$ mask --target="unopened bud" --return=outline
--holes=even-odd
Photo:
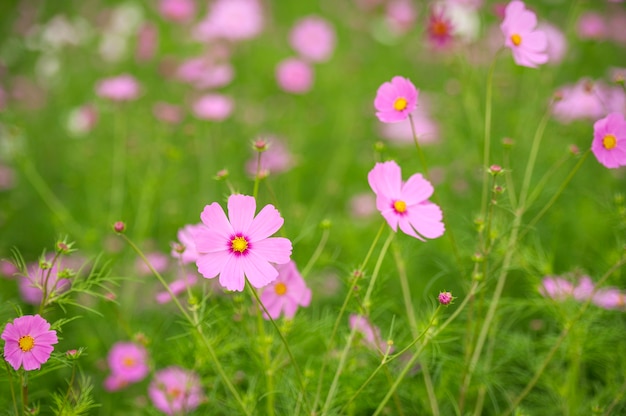
[[[453,300],[454,299],[451,293],[449,292],[440,292],[438,296],[438,300],[441,305],[449,305]]]
[[[115,232],[119,234],[124,233],[126,229],[126,225],[125,223],[121,221],[118,221],[114,223],[113,228]]]

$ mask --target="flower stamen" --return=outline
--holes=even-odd
[[[401,214],[405,213],[407,209],[406,202],[402,200],[398,200],[393,203],[393,207],[396,212],[397,213]]]
[[[241,236],[236,236],[238,237],[234,237],[231,241],[231,249],[235,252],[241,254],[245,253],[247,251],[248,247],[248,242],[245,237]]]
[[[602,140],[602,144],[605,149],[610,150],[616,147],[617,143],[617,140],[614,134],[608,134],[604,136]]]
[[[280,282],[276,284],[275,283],[274,289],[276,294],[280,296],[285,295],[287,291],[287,287],[284,283]]]
[[[394,101],[393,106],[396,111],[402,111],[406,109],[408,105],[408,102],[406,98],[402,97],[399,97]]]
[[[25,335],[25,336],[20,337],[18,342],[19,346],[19,347],[23,352],[27,352],[31,350],[34,346],[35,345],[34,338],[29,335]]]
[[[516,46],[518,46],[522,43],[522,39],[520,35],[518,34],[512,34],[510,38],[511,38],[512,43]]]

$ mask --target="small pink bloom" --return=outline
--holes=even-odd
[[[169,264],[169,258],[166,254],[159,252],[153,252],[145,254],[147,259],[152,266],[158,273],[162,273],[168,268]],[[152,274],[152,272],[148,266],[142,258],[137,258],[135,261],[135,268],[137,272],[140,276],[146,276]]]
[[[414,174],[406,182],[402,182],[401,169],[394,160],[382,163],[377,163],[368,175],[368,181],[377,198],[376,203],[377,208],[395,232],[399,226],[404,233],[423,241],[427,238],[436,238],[442,236],[445,229],[442,220],[442,211],[438,206],[428,200],[434,191],[432,185],[420,174]]]
[[[599,162],[608,168],[616,168],[626,165],[626,122],[623,115],[619,113],[611,113],[606,117],[597,121],[594,125],[594,138],[592,144],[591,149]]]
[[[387,351],[388,345],[386,341],[382,339],[379,328],[371,324],[371,322],[364,316],[355,314],[351,314],[349,318],[349,325],[351,329],[354,329],[361,334],[366,345],[371,348],[383,352],[383,353]],[[393,351],[392,347],[389,352]]]
[[[159,5],[159,11],[162,17],[167,20],[178,23],[187,22],[194,18],[196,10],[195,0],[160,0]]]
[[[567,52],[567,40],[563,32],[555,26],[546,22],[542,22],[538,24],[537,28],[546,34],[547,44],[548,64],[558,64],[562,62]]]
[[[137,35],[137,45],[135,53],[137,61],[142,62],[148,61],[152,59],[156,52],[158,41],[158,31],[156,26],[151,23],[144,23],[139,29]]]
[[[623,29],[626,27],[626,12],[621,8],[610,12],[608,18],[608,35],[611,40],[621,45],[626,45],[626,30]]]
[[[282,315],[287,319],[293,319],[299,306],[304,307],[308,307],[311,300],[311,291],[298,271],[295,262],[289,261],[288,263],[275,266],[279,273],[278,278],[265,288],[260,298],[272,319],[276,320]]]
[[[99,81],[96,86],[96,94],[102,98],[109,99],[113,101],[129,101],[137,99],[139,95],[139,84],[133,76],[126,74],[115,77],[107,78]]]
[[[108,392],[118,391],[124,388],[130,384],[122,375],[112,373],[107,376],[103,383],[105,390],[110,391]]]
[[[505,10],[505,17],[500,27],[505,37],[505,46],[511,49],[515,62],[519,65],[534,68],[548,61],[548,55],[546,52],[548,45],[545,33],[536,29],[537,21],[536,15],[532,11],[526,10],[524,2],[517,0],[513,0],[507,6]]]
[[[197,283],[197,276],[193,273],[188,273],[183,277],[178,279],[169,284],[169,288],[173,295],[177,296],[185,292],[187,288],[192,286]],[[171,294],[167,291],[161,291],[156,294],[155,298],[158,303],[163,304],[168,302],[172,300]]]
[[[428,36],[429,43],[436,48],[446,48],[452,44],[454,37],[454,28],[450,19],[446,16],[444,7],[437,8],[432,8],[429,15],[426,31]]]
[[[311,62],[324,62],[329,60],[333,53],[336,41],[336,36],[333,26],[326,20],[317,16],[308,16],[297,21],[290,33],[289,38],[290,45],[301,57]]]
[[[294,164],[294,158],[287,148],[283,141],[276,138],[272,138],[268,140],[267,150],[263,151],[261,156],[260,171],[273,174],[285,172],[292,168]],[[258,155],[256,152],[246,163],[246,172],[253,177],[257,174],[257,169]]]
[[[4,358],[16,372],[21,366],[27,371],[40,369],[42,364],[48,361],[53,350],[52,344],[58,344],[58,339],[55,331],[50,329],[50,324],[43,318],[39,315],[25,315],[14,320],[13,323],[7,323],[2,333],[1,338],[5,341],[4,350]]]
[[[417,100],[419,92],[409,80],[399,76],[394,76],[390,82],[385,82],[378,88],[376,97],[374,103],[375,109],[377,110],[376,115],[381,122],[388,123],[398,122],[408,118],[409,113],[413,112],[417,106]]]
[[[385,20],[387,25],[392,33],[397,35],[401,35],[409,31],[414,27],[417,16],[417,12],[412,1],[408,0],[391,0],[386,4],[385,11]]]
[[[605,288],[597,291],[593,297],[592,301],[595,305],[604,309],[612,310],[615,309],[623,309],[626,305],[626,296],[622,292],[617,289],[613,288]]]
[[[263,30],[264,20],[264,16],[262,8],[258,0],[216,0],[211,4],[209,12],[205,19],[196,26],[195,31],[196,38],[201,41],[209,41],[216,38],[220,38],[237,41],[254,38]]]
[[[19,274],[19,270],[15,264],[7,260],[0,260],[0,276],[6,277],[9,278],[13,278],[18,272]]]
[[[148,388],[148,394],[154,406],[159,410],[168,415],[183,415],[193,411],[202,403],[204,397],[199,376],[194,372],[175,366],[171,366],[156,372]]]
[[[572,283],[562,278],[558,277],[548,277],[543,278],[542,287],[539,288],[539,292],[543,295],[557,300],[564,300],[572,295],[574,290]]]
[[[206,206],[201,215],[202,221],[207,227],[196,232],[194,237],[199,256],[197,263],[198,271],[206,278],[219,277],[220,284],[228,290],[243,291],[246,279],[256,288],[261,288],[278,278],[278,271],[269,263],[284,264],[290,260],[292,245],[288,239],[281,237],[271,237],[282,225],[284,220],[272,205],[266,205],[255,217],[256,202],[253,197],[242,195],[231,195],[228,200],[228,218],[219,204],[215,202]]]
[[[580,119],[587,119],[596,120],[606,115],[611,112],[622,112],[626,110],[626,96],[620,87],[609,87],[601,81],[594,82],[593,80],[583,78],[573,85],[566,85],[560,88],[557,92],[559,99],[553,106],[552,110],[554,115],[560,122],[565,123]]]
[[[584,12],[579,18],[577,25],[577,30],[578,36],[582,39],[602,40],[607,38],[607,25],[603,16],[594,12]]]
[[[208,57],[195,57],[185,61],[177,68],[177,77],[182,81],[193,85],[196,89],[219,88],[229,84],[232,80],[234,76],[234,70],[231,64],[227,62],[216,62],[214,58]]]
[[[584,301],[590,298],[595,288],[593,282],[589,276],[582,276],[579,281],[578,285],[573,288],[572,294],[575,299],[579,301]]]
[[[46,288],[46,295],[47,299],[54,298],[70,289],[70,281],[64,278],[59,278],[59,267],[57,262],[48,269],[42,269],[37,261],[30,264],[27,268],[27,276],[20,276],[18,282],[20,294],[24,302],[34,305],[39,305],[42,301],[44,285]]]
[[[234,108],[234,103],[233,99],[225,95],[213,93],[214,94],[207,94],[202,96],[194,102],[192,108],[194,115],[198,118],[203,120],[222,121],[230,116]]]
[[[86,104],[72,110],[69,115],[67,125],[69,132],[78,136],[90,132],[96,125],[98,118],[98,113],[94,105]]]
[[[195,245],[195,235],[200,230],[205,228],[205,224],[200,223],[196,224],[189,224],[178,230],[177,236],[179,244],[174,244],[170,255],[184,264],[193,263],[197,261],[199,255]]]
[[[441,305],[448,305],[452,302],[453,298],[452,294],[449,292],[440,292],[438,296],[438,300]]]
[[[132,342],[117,342],[110,349],[107,359],[112,375],[118,382],[122,381],[125,383],[134,383],[143,380],[147,375],[149,371],[148,362],[148,355],[146,350],[142,345]]]
[[[303,94],[309,92],[313,84],[314,75],[313,68],[306,62],[297,58],[289,58],[279,62],[276,68],[276,77],[279,87],[286,92],[297,94]]]
[[[182,121],[183,117],[183,113],[181,107],[177,105],[171,104],[164,102],[157,102],[152,106],[153,113],[156,118],[161,121],[168,124],[178,124]]]
[[[376,201],[375,196],[368,192],[366,193],[361,193],[353,196],[350,200],[350,214],[357,218],[368,218],[376,212]]]

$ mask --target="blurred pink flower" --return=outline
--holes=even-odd
[[[58,343],[58,339],[55,330],[50,330],[50,324],[43,318],[39,315],[25,315],[14,319],[13,323],[7,323],[2,333],[1,337],[5,342],[3,355],[5,359],[11,366],[16,371],[22,367],[27,371],[36,370],[40,369],[42,364],[48,361],[54,348],[52,345]]]
[[[159,12],[164,19],[170,21],[180,23],[188,22],[195,17],[196,9],[195,0],[160,0],[159,5]]]
[[[255,217],[256,203],[254,197],[242,195],[231,195],[228,200],[228,218],[219,204],[215,202],[205,207],[201,215],[202,222],[207,226],[195,233],[194,237],[199,256],[197,263],[198,271],[206,278],[219,277],[220,284],[228,290],[243,291],[247,279],[253,287],[260,288],[275,280],[279,273],[271,263],[280,264],[287,263],[290,259],[292,248],[291,240],[281,237],[271,237],[282,225],[284,221],[279,212],[271,205],[266,205]]]
[[[187,273],[185,276],[175,280],[168,285],[170,290],[175,297],[185,292],[188,287],[194,286],[197,282],[197,277],[195,273]],[[157,293],[155,299],[158,303],[163,304],[168,302],[172,300],[170,293],[165,290]]]
[[[152,266],[158,273],[162,273],[168,268],[169,264],[169,258],[166,254],[159,252],[150,252],[145,255],[147,259]],[[135,261],[135,268],[137,272],[140,276],[147,276],[153,273],[143,260],[142,258],[137,258]]]
[[[547,276],[542,280],[542,285],[539,289],[539,291],[542,295],[558,300],[564,300],[569,297],[573,295],[574,288],[571,282],[560,277],[555,277]]]
[[[289,34],[289,42],[292,47],[302,58],[312,62],[324,62],[329,60],[334,52],[336,41],[335,31],[332,25],[324,18],[317,16],[307,16],[297,21]]]
[[[205,228],[205,224],[199,223],[197,224],[189,224],[178,230],[177,234],[178,242],[172,244],[171,256],[183,264],[194,263],[197,261],[199,255],[195,245],[195,240],[194,235],[201,229]]]
[[[297,311],[298,307],[308,307],[311,300],[311,290],[307,287],[305,282],[297,269],[295,262],[292,260],[287,263],[275,266],[278,271],[278,277],[266,287],[260,297],[271,318],[277,320],[282,314],[285,319],[293,319]],[[264,314],[265,319],[269,318]]]
[[[170,124],[178,124],[182,121],[183,117],[183,112],[181,107],[177,105],[164,102],[156,102],[152,108],[154,116],[159,120],[165,123]]]
[[[555,26],[546,22],[540,22],[537,27],[540,30],[546,34],[547,44],[548,64],[558,64],[562,62],[567,52],[567,40],[563,32]]]
[[[126,74],[115,77],[107,78],[99,81],[96,86],[96,94],[102,98],[109,99],[113,101],[129,101],[137,99],[139,95],[139,84],[133,76]]]
[[[224,120],[230,116],[234,108],[234,102],[232,98],[221,94],[213,93],[204,95],[199,98],[193,103],[192,110],[194,115],[198,118],[203,120],[220,121]]]
[[[385,11],[385,21],[390,31],[396,35],[401,35],[406,33],[414,27],[418,14],[412,1],[408,0],[391,0],[386,4]]]
[[[420,174],[414,174],[406,182],[402,182],[401,169],[394,160],[382,163],[377,163],[368,175],[368,181],[377,198],[376,203],[377,208],[393,230],[397,231],[398,225],[404,233],[423,241],[427,238],[437,238],[444,234],[445,227],[442,221],[442,212],[439,206],[428,200],[434,191],[432,185]]]
[[[39,262],[33,262],[27,266],[27,276],[19,276],[18,284],[20,294],[24,302],[34,305],[39,305],[42,301],[44,285],[46,288],[46,293],[47,299],[54,298],[70,289],[70,280],[63,278],[59,278],[59,267],[58,262],[48,269],[41,269]]]
[[[204,399],[204,397],[199,376],[194,372],[175,366],[171,366],[156,372],[148,388],[148,394],[154,406],[162,412],[168,415],[181,415],[190,413],[198,407]]]
[[[513,0],[507,6],[505,10],[505,17],[500,27],[505,37],[505,46],[511,49],[515,62],[519,65],[534,68],[548,61],[548,56],[546,52],[547,46],[547,38],[545,33],[536,29],[537,21],[536,15],[532,11],[526,10],[524,2],[517,0]]]
[[[8,95],[4,88],[0,85],[0,112],[4,111],[6,109],[8,102]]]
[[[135,53],[136,61],[143,62],[151,60],[155,55],[158,42],[158,31],[156,26],[151,23],[144,23],[139,29],[137,35],[137,44]]]
[[[475,9],[479,9],[483,6],[484,0],[447,0],[447,3],[456,4],[468,7]]]
[[[604,309],[610,310],[617,309],[624,309],[626,305],[626,295],[617,289],[613,288],[604,288],[597,291],[593,297],[592,301],[595,305]]]
[[[619,113],[612,113],[600,120],[594,122],[594,138],[591,147],[591,149],[599,163],[608,168],[617,168],[622,166],[626,166],[626,122],[623,115]]]
[[[0,191],[7,190],[11,189],[15,187],[15,173],[14,169],[1,163],[0,164]]]
[[[294,166],[294,158],[287,148],[283,141],[273,137],[267,140],[268,144],[267,149],[261,155],[260,171],[266,174],[270,174],[286,172]],[[257,167],[258,155],[257,152],[246,162],[246,172],[253,177],[257,174]]]
[[[596,120],[606,115],[611,112],[618,112],[622,113],[626,111],[626,95],[620,86],[610,87],[600,81],[594,81],[589,79],[583,78],[573,85],[565,85],[556,92],[559,97],[558,101],[554,103],[552,110],[554,115],[560,122],[565,123],[580,119],[587,119]]]
[[[595,288],[595,286],[593,282],[589,276],[583,276],[579,278],[579,283],[573,289],[572,294],[574,298],[579,301],[583,301],[588,300],[591,296]]]
[[[303,94],[309,92],[313,84],[314,74],[313,69],[310,64],[297,58],[288,58],[278,63],[276,70],[276,77],[278,85],[281,89],[287,92],[297,94]]]
[[[74,135],[77,136],[83,135],[93,130],[98,120],[98,113],[96,107],[91,104],[86,104],[72,110],[68,116],[67,127],[69,132]]]
[[[580,15],[577,25],[577,31],[579,38],[584,39],[602,40],[606,39],[608,34],[607,29],[607,24],[603,16],[595,12],[591,12],[587,11]]]
[[[117,342],[110,349],[107,357],[107,361],[113,377],[112,381],[116,381],[123,386],[127,383],[133,383],[141,381],[147,376],[149,371],[148,362],[148,354],[145,348],[140,344],[132,342]]]
[[[371,322],[364,316],[356,314],[351,314],[349,318],[349,325],[351,329],[355,330],[363,336],[363,340],[366,345],[374,350],[378,350],[384,353],[387,352],[388,345],[386,341],[382,339],[379,328],[371,324]],[[389,352],[394,351],[391,347]]]
[[[451,45],[454,39],[454,28],[452,22],[445,14],[445,6],[441,7],[435,7],[431,8],[429,15],[426,29],[427,37],[430,45],[436,48],[445,48]]]
[[[420,104],[411,114],[415,131],[420,145],[434,143],[439,140],[439,126],[430,116],[425,101],[421,98]],[[396,123],[380,123],[379,130],[382,137],[396,143],[403,144],[413,144],[414,141],[410,118],[406,119]]]
[[[608,35],[611,40],[617,43],[622,45],[626,45],[626,13],[623,8],[615,9],[610,12],[608,18]]]
[[[177,77],[182,81],[193,85],[196,89],[219,88],[229,84],[233,80],[234,74],[234,70],[231,64],[227,62],[218,63],[215,59],[209,56],[198,57],[191,58],[183,62],[177,69]]]
[[[104,389],[110,392],[118,391],[122,389],[130,384],[122,375],[118,374],[112,374],[114,373],[108,375],[105,379],[103,383]]]
[[[1,261],[0,259],[0,276],[8,278],[12,278],[16,276],[19,271],[19,270],[15,264],[10,261],[2,259]]]
[[[355,195],[351,198],[349,203],[350,209],[350,214],[356,218],[367,218],[373,215],[376,211],[376,198],[370,192],[366,192]]]
[[[381,122],[388,123],[398,122],[407,119],[409,113],[415,110],[419,92],[412,83],[411,81],[400,76],[394,76],[390,82],[385,82],[378,88],[374,104],[376,111],[376,115]]]
[[[195,28],[195,38],[201,41],[209,41],[216,38],[220,38],[237,41],[254,38],[263,30],[264,20],[264,16],[262,8],[258,0],[215,0],[210,6],[209,14]]]

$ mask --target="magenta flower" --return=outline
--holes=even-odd
[[[445,15],[445,10],[442,6],[441,8],[431,10],[429,16],[426,30],[430,44],[436,48],[446,48],[452,44],[454,33],[454,28],[450,19]]]
[[[139,84],[133,76],[126,74],[120,76],[104,79],[99,81],[96,87],[96,92],[98,96],[114,101],[130,101],[139,97]]]
[[[293,49],[303,58],[311,62],[324,62],[329,60],[333,53],[335,47],[336,39],[334,28],[327,20],[317,16],[307,16],[297,21],[294,26],[289,35],[289,42]]]
[[[48,301],[69,290],[71,284],[69,280],[58,276],[61,269],[57,261],[50,269],[41,269],[39,262],[29,264],[27,271],[28,275],[19,277],[18,283],[20,295],[25,302],[34,305],[39,305],[42,301],[44,286],[46,289],[46,297]]]
[[[194,237],[199,256],[196,262],[199,272],[206,278],[219,277],[220,284],[228,290],[243,291],[246,277],[252,286],[260,288],[275,280],[279,272],[269,263],[284,264],[290,260],[292,245],[288,239],[280,237],[271,237],[282,225],[284,220],[272,205],[266,205],[255,218],[256,202],[253,197],[242,195],[231,195],[228,200],[228,218],[219,204],[215,202],[206,206],[201,215],[201,219],[206,228],[198,230]]]
[[[159,12],[164,19],[175,22],[186,22],[192,19],[195,15],[196,9],[196,5],[194,0],[160,0],[159,5]]]
[[[406,119],[411,112],[414,111],[417,105],[417,100],[419,92],[409,80],[400,76],[394,76],[391,81],[383,83],[378,89],[374,104],[376,111],[376,115],[383,123],[392,123],[401,121]]]
[[[196,373],[176,366],[171,366],[156,372],[153,379],[148,388],[148,394],[154,406],[159,410],[168,415],[173,415],[186,414],[196,409],[203,401],[204,397],[199,377]]]
[[[112,374],[111,375],[112,379],[116,380],[118,385],[122,386],[129,383],[139,382],[147,376],[149,369],[147,361],[148,355],[146,350],[142,345],[132,342],[117,342],[112,347],[108,354],[107,360]]]
[[[22,365],[25,371],[40,369],[41,365],[48,361],[53,350],[52,345],[58,343],[58,339],[55,331],[50,329],[50,324],[43,318],[39,315],[26,315],[16,318],[12,323],[8,323],[2,333],[1,338],[5,341],[4,352],[4,359],[17,371]]]
[[[593,297],[592,301],[595,305],[604,309],[610,310],[617,309],[624,309],[626,305],[626,295],[619,290],[615,288],[605,288],[597,291]]]
[[[264,14],[259,0],[217,0],[211,3],[209,12],[205,19],[196,26],[195,31],[195,37],[201,41],[210,41],[216,38],[220,38],[237,41],[254,38],[263,30],[264,22]]]
[[[279,87],[286,92],[297,94],[303,94],[309,92],[312,87],[314,79],[314,74],[313,69],[310,64],[297,58],[288,58],[278,63],[276,70],[276,77]]]
[[[287,263],[276,267],[279,273],[278,278],[265,288],[260,298],[272,319],[276,320],[282,315],[287,319],[293,319],[299,306],[308,307],[311,300],[311,291],[298,271],[295,262],[290,261]]]
[[[592,151],[599,162],[608,168],[616,168],[626,165],[626,122],[623,115],[619,113],[612,113],[604,118],[594,123],[594,137],[591,148]]]
[[[205,227],[201,222],[197,224],[189,224],[178,230],[177,236],[178,238],[178,243],[173,243],[171,252],[171,256],[180,260],[183,264],[194,263],[198,258],[198,252],[195,245],[194,234],[199,230]]]
[[[508,4],[505,10],[505,17],[500,27],[505,37],[505,46],[511,49],[515,62],[519,65],[534,68],[548,61],[547,46],[548,48],[547,38],[544,32],[536,30],[537,20],[536,16],[533,12],[526,9],[524,3],[518,0],[514,0]]]
[[[428,200],[434,191],[432,185],[420,174],[414,174],[406,182],[402,182],[401,169],[394,160],[382,163],[377,163],[368,175],[368,181],[376,196],[376,206],[393,230],[397,231],[398,225],[404,233],[424,241],[428,238],[436,238],[442,236],[445,229],[442,220],[442,212],[439,206]]]
[[[355,330],[363,336],[364,343],[370,348],[384,352],[386,352],[388,345],[386,341],[381,338],[380,329],[372,324],[365,316],[355,314],[351,314],[349,318],[349,324],[350,328]],[[389,352],[394,351],[391,347]]]

